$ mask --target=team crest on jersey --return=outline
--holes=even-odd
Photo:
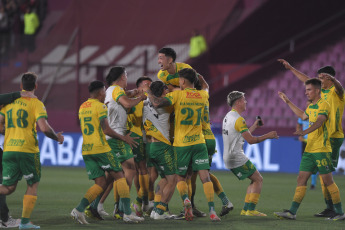
[[[202,98],[200,93],[198,92],[193,91],[191,92],[187,92],[187,94],[186,98],[196,98],[201,99]]]

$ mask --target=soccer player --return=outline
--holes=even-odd
[[[211,129],[209,114],[209,103],[208,100],[204,110],[204,115],[202,121],[202,129],[206,144],[209,158],[209,162],[210,168],[212,163],[212,158],[216,151],[216,143],[214,135]],[[225,193],[217,177],[210,173],[210,178],[213,184],[214,190],[218,196],[221,200],[223,205],[219,216],[223,216],[229,213],[233,209],[233,205],[228,198]],[[202,217],[204,213],[195,208],[194,203],[194,199],[196,188],[196,178],[197,174],[193,173],[191,180],[192,189],[191,200],[193,208],[193,214],[196,216]],[[197,83],[195,86],[197,90],[204,90],[209,87],[207,83],[201,75],[199,75]]]
[[[111,69],[106,78],[107,83],[111,86],[107,89],[105,102],[108,107],[108,114],[110,127],[118,133],[125,136],[127,132],[127,112],[143,100],[146,99],[144,92],[140,92],[136,89],[131,91],[123,91],[127,86],[127,73],[124,67],[117,66],[112,68]],[[136,175],[136,170],[133,152],[130,146],[126,143],[120,140],[112,138],[109,136],[105,136],[110,146],[115,153],[123,168],[129,188],[131,188],[134,176]],[[114,189],[114,195],[115,201],[114,214],[117,218],[121,218],[118,214],[119,203],[117,201],[118,197],[116,193],[117,182],[115,181],[113,185]]]
[[[172,217],[165,213],[167,210],[168,204],[174,192],[176,184],[177,156],[170,141],[170,116],[173,111],[173,107],[154,108],[149,99],[144,101],[143,122],[146,133],[147,140],[150,144],[148,153],[149,160],[155,167],[161,176],[161,179],[157,186],[155,197],[155,206],[151,213],[151,218],[156,219],[164,219]],[[169,92],[167,87],[162,81],[155,81],[150,86],[151,93],[156,97],[163,97]]]
[[[259,143],[267,139],[279,139],[275,130],[261,136],[253,136],[252,132],[260,126],[258,124],[259,120],[256,120],[252,126],[248,128],[244,118],[241,115],[246,109],[247,102],[243,92],[235,91],[231,91],[227,97],[227,102],[231,109],[227,114],[223,120],[222,131],[224,147],[224,152],[223,157],[225,165],[228,169],[230,169],[239,180],[243,180],[247,178],[251,180],[251,182],[247,189],[244,206],[241,212],[241,215],[250,216],[267,216],[267,215],[256,210],[256,206],[259,200],[263,182],[262,176],[249,159],[245,155],[243,150],[244,140],[251,144]]]
[[[189,68],[191,69],[193,68],[189,65],[184,63],[179,63],[175,62],[176,58],[176,52],[171,48],[165,47],[159,50],[158,59],[158,65],[159,63],[161,69],[158,73],[157,75],[158,79],[164,82],[168,87],[170,92],[171,92],[177,89],[179,90],[179,78],[178,71],[185,68]]]
[[[345,216],[342,209],[339,190],[333,179],[332,173],[334,169],[331,159],[332,148],[331,148],[329,135],[330,127],[331,107],[328,102],[321,97],[321,80],[314,78],[306,81],[305,83],[306,95],[311,102],[311,103],[304,112],[291,102],[287,96],[283,92],[278,92],[279,96],[290,108],[297,116],[304,120],[309,119],[309,129],[297,131],[294,134],[301,136],[308,134],[308,138],[307,145],[300,164],[299,174],[297,180],[297,185],[290,209],[274,213],[278,218],[292,219],[296,219],[296,213],[305,195],[307,182],[312,173],[319,171],[320,176],[325,186],[330,193],[336,214],[328,219],[335,220],[344,220]]]
[[[143,215],[143,210],[145,213],[148,209],[149,176],[146,163],[145,145],[143,141],[143,102],[139,102],[135,107],[133,107],[128,115],[127,125],[132,137],[136,137],[139,139],[136,139],[138,146],[132,149],[137,170],[136,178],[139,178],[139,185],[137,188],[137,198],[133,203],[133,207],[139,217]],[[137,89],[139,92],[143,91],[143,87],[151,85],[152,79],[148,77],[140,77],[136,82]]]
[[[177,176],[177,187],[185,207],[185,216],[186,220],[192,220],[193,218],[192,207],[190,199],[188,197],[188,187],[186,181],[186,177],[189,165],[192,164],[192,171],[198,171],[201,180],[203,184],[205,194],[208,202],[210,219],[213,221],[220,221],[220,219],[217,215],[214,208],[214,192],[213,185],[210,179],[209,172],[209,165],[208,154],[202,132],[202,116],[209,97],[208,92],[205,90],[198,91],[193,87],[197,80],[197,73],[192,69],[186,68],[178,71],[179,83],[181,90],[177,90],[170,93],[164,98],[157,98],[150,94],[151,100],[155,107],[173,106],[175,113],[175,136],[173,145],[177,154]]]
[[[116,158],[109,145],[106,140],[105,135],[115,138],[133,145],[134,141],[129,135],[123,135],[119,134],[110,128],[107,117],[107,108],[104,102],[106,93],[104,83],[100,81],[92,81],[89,85],[90,98],[80,106],[79,112],[79,116],[83,137],[82,153],[88,175],[90,180],[94,180],[95,184],[91,186],[77,207],[72,210],[71,215],[73,218],[81,224],[88,224],[85,218],[84,213],[86,207],[102,193],[106,189],[107,185],[105,174],[105,170],[116,180],[118,192],[121,198],[124,210],[123,220],[126,222],[136,222],[143,221],[143,219],[132,214],[130,207],[130,198],[129,187],[123,174],[120,162]]]
[[[35,205],[37,198],[37,191],[41,175],[40,155],[38,145],[36,126],[37,123],[41,131],[48,137],[62,144],[64,140],[62,132],[56,134],[47,121],[47,113],[43,103],[33,96],[37,86],[37,77],[35,73],[27,72],[21,77],[21,89],[32,97],[22,97],[17,99],[13,102],[3,107],[0,112],[0,133],[4,133],[5,137],[3,159],[3,181],[0,190],[0,195],[9,195],[15,191],[18,182],[23,176],[27,182],[27,189],[23,199],[23,205],[22,218],[18,229],[37,229],[41,227],[30,223],[30,217]]]
[[[329,103],[331,107],[330,110],[330,120],[329,118],[330,126],[329,134],[332,151],[331,155],[333,167],[336,168],[338,163],[340,148],[344,140],[344,135],[342,127],[342,120],[344,111],[345,103],[344,89],[339,81],[334,77],[336,73],[333,67],[329,66],[321,67],[317,72],[318,76],[322,83],[321,97]],[[314,216],[319,217],[331,217],[336,215],[332,201],[330,193],[327,189],[327,186],[325,186],[320,175],[320,182],[326,205],[327,206],[325,210],[321,212],[314,215]],[[277,60],[282,63],[286,69],[290,70],[297,78],[303,82],[305,82],[310,78],[306,75],[294,68],[286,61],[282,59]]]

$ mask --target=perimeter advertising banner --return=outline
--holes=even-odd
[[[249,159],[253,162],[258,170],[262,172],[275,172],[298,173],[299,165],[301,158],[301,143],[294,137],[281,137],[277,140],[267,140],[261,143],[252,145],[245,143],[244,150]],[[84,164],[81,153],[83,139],[80,133],[64,133],[65,141],[63,145],[59,145],[54,141],[46,137],[42,133],[38,133],[41,160],[42,166],[57,166],[80,167],[84,167]],[[216,137],[217,152],[213,157],[212,170],[227,170],[224,165],[223,160],[223,144],[222,137],[219,133]],[[345,159],[340,158],[337,170],[343,173],[345,168]],[[342,145],[341,152],[345,152],[345,144]]]

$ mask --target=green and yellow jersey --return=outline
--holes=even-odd
[[[5,106],[1,109],[0,114],[5,117],[5,129],[4,152],[10,152],[8,151],[31,153],[38,153],[39,151],[37,136],[36,123],[39,119],[43,118],[47,119],[47,113],[44,105],[41,101],[36,98],[30,98],[22,97],[9,104]]]
[[[205,104],[202,126],[203,136],[204,134],[205,139],[210,140],[210,139],[214,140],[215,138],[215,137],[211,129],[210,121],[209,116],[209,102],[208,100],[206,106]]]
[[[142,101],[132,108],[131,109],[129,115],[128,113],[127,122],[127,130],[138,135],[142,137],[143,135],[142,129],[143,129],[142,125],[143,117],[143,101]]]
[[[345,93],[341,99],[336,93],[334,85],[332,87],[326,90],[322,88],[321,96],[323,99],[327,101],[330,105],[330,118],[329,116],[330,130],[331,130],[330,135],[331,138],[344,138],[344,135],[342,127],[342,119],[344,111],[345,101]]]
[[[96,99],[89,99],[80,106],[79,113],[79,117],[83,138],[82,155],[89,155],[110,152],[111,150],[107,142],[104,134],[100,124],[100,120],[107,118],[107,108],[105,104]]]
[[[209,96],[207,91],[188,88],[183,90],[179,90],[169,93],[165,98],[170,101],[170,104],[173,105],[175,113],[175,131],[174,146],[181,147],[194,145],[206,142],[202,130],[202,125],[204,113],[204,109],[207,103]]]
[[[314,104],[310,104],[307,108],[305,112],[309,119],[309,127],[316,122],[317,118],[319,115],[323,115],[327,117],[327,119],[322,125],[322,126],[312,132],[308,134],[308,139],[307,144],[305,150],[305,152],[310,153],[333,152],[332,151],[330,143],[330,125],[328,121],[329,117],[331,116],[330,111],[330,107],[329,103],[325,100],[321,98]]]
[[[188,68],[192,69],[193,68],[189,65],[184,63],[175,63],[176,65],[176,70],[175,74],[169,74],[167,70],[162,71],[162,70],[159,71],[157,75],[158,79],[165,83],[167,85],[173,85],[178,87],[179,85],[179,78],[178,71],[182,70],[180,69]]]

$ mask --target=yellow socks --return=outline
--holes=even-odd
[[[219,181],[216,176],[215,176],[212,174],[210,174],[210,178],[213,184],[214,190],[217,195],[219,195],[222,191],[223,193],[223,189]]]
[[[121,198],[130,198],[129,189],[129,187],[125,178],[122,178],[117,180],[117,188],[118,194],[120,197]]]
[[[29,219],[33,210],[34,209],[37,198],[37,196],[29,195],[24,195],[23,202],[22,219],[22,223],[25,224],[29,222]]]
[[[85,212],[84,211],[89,204],[93,201],[103,192],[103,188],[96,184],[94,184],[94,185],[90,187],[84,196],[79,204],[76,209],[81,212]]]
[[[120,198],[118,193],[117,186],[117,181],[114,181],[113,183],[113,187],[114,199],[115,203],[118,203],[119,202],[119,198]]]
[[[260,196],[260,194],[256,193],[252,193],[246,195],[246,199],[249,199],[248,205],[247,207],[249,211],[251,211],[255,210],[256,206],[257,202],[258,203]],[[249,198],[247,198],[247,195],[248,195]]]
[[[293,201],[290,208],[290,212],[294,214],[296,214],[299,207],[305,195],[307,188],[306,186],[297,186],[295,192],[293,199]]]
[[[177,183],[177,188],[181,197],[183,201],[187,198],[188,198],[188,186],[186,182],[185,181],[181,181]]]
[[[207,182],[203,184],[204,191],[206,198],[208,202],[209,207],[209,211],[215,210],[214,209],[214,194],[213,183],[211,182]]]

